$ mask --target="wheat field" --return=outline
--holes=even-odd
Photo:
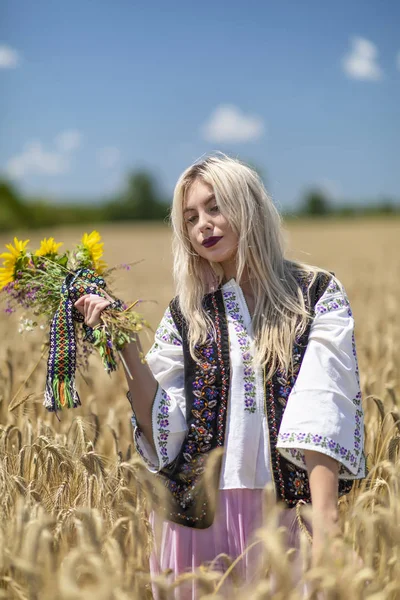
[[[129,405],[125,397],[126,383],[121,369],[110,378],[103,372],[98,357],[92,357],[89,372],[77,377],[83,407],[63,412],[60,423],[42,407],[45,367],[45,359],[40,359],[46,340],[43,331],[18,335],[18,315],[6,315],[1,308],[0,385],[0,598],[19,600],[139,600],[152,597],[147,561],[152,541],[146,516],[152,501],[151,482],[132,445]],[[291,552],[285,550],[268,489],[265,494],[270,516],[260,535],[260,552],[265,553],[266,571],[247,589],[230,590],[229,598],[294,600],[300,598],[395,600],[400,597],[400,322],[397,311],[400,294],[400,220],[354,220],[338,221],[291,222],[286,229],[289,256],[333,270],[348,292],[356,323],[356,338],[366,421],[366,449],[369,474],[340,505],[344,537],[326,549],[323,564],[317,568],[305,568],[301,584],[294,585],[289,578]],[[126,301],[141,300],[140,309],[155,328],[174,291],[171,273],[170,231],[167,226],[142,225],[100,226],[109,265],[137,262],[130,271],[121,270],[115,280],[114,292]],[[220,576],[207,567],[196,572],[200,599],[223,599]],[[32,248],[46,235],[52,235],[68,247],[80,240],[81,228],[19,233],[19,238],[30,238]],[[167,574],[155,582],[162,599],[174,598]],[[303,540],[304,562],[309,554],[308,540]],[[151,334],[142,340],[145,350],[151,345]],[[0,235],[1,248],[12,237]]]

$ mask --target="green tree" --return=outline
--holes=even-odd
[[[329,201],[322,191],[318,189],[312,189],[307,191],[303,199],[301,209],[302,213],[308,216],[325,216],[331,213],[332,211]]]
[[[0,179],[0,230],[4,231],[21,227],[27,226],[30,220],[29,215],[29,210],[27,206],[21,198],[17,190],[10,182],[5,179]]]
[[[143,220],[159,220],[166,217],[168,210],[168,205],[162,201],[158,191],[155,178],[148,171],[143,170],[132,172],[128,177],[126,187],[118,200],[109,203],[106,207],[106,216],[111,220],[128,220],[132,219]]]

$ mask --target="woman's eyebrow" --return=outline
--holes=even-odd
[[[205,205],[209,204],[212,200],[215,200],[215,195],[213,192],[204,202],[203,204]],[[184,214],[190,211],[194,211],[197,209],[194,207],[186,207],[183,212],[183,214]]]

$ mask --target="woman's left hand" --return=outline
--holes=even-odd
[[[78,299],[74,304],[75,308],[83,315],[85,324],[93,328],[100,324],[101,324],[101,312],[109,306],[114,301],[105,291],[103,293],[105,297],[94,294],[87,294]]]

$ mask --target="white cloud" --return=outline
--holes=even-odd
[[[19,178],[29,174],[57,175],[66,172],[69,167],[69,163],[65,156],[59,153],[46,151],[43,147],[40,141],[33,141],[25,144],[22,153],[11,158],[6,165],[6,172],[13,178]]]
[[[205,140],[218,143],[229,142],[235,143],[252,141],[261,137],[264,131],[264,123],[261,117],[244,114],[240,109],[233,105],[220,105],[214,111],[206,123],[202,126],[202,135]]]
[[[58,175],[69,171],[71,152],[75,150],[81,145],[82,135],[78,130],[67,130],[62,132],[55,137],[55,149],[45,149],[41,141],[37,140],[31,141],[24,145],[22,152],[9,159],[6,165],[6,171],[10,177],[17,179],[29,175]]]
[[[109,146],[101,148],[97,152],[97,160],[100,166],[107,169],[110,169],[116,166],[119,161],[120,157],[120,152],[118,148],[113,146]]]
[[[56,146],[61,153],[68,153],[77,149],[81,145],[83,136],[79,131],[75,130],[67,130],[57,135],[55,139]]]
[[[378,51],[376,45],[364,38],[358,37],[354,37],[352,40],[352,46],[350,51],[343,59],[342,65],[345,72],[350,78],[362,80],[377,81],[381,79],[383,75],[382,71],[377,62]]]
[[[9,46],[5,45],[0,45],[0,68],[15,68],[19,65],[20,61],[20,57],[17,51]]]
[[[397,54],[396,59],[396,61],[397,69],[400,70],[400,50]]]

